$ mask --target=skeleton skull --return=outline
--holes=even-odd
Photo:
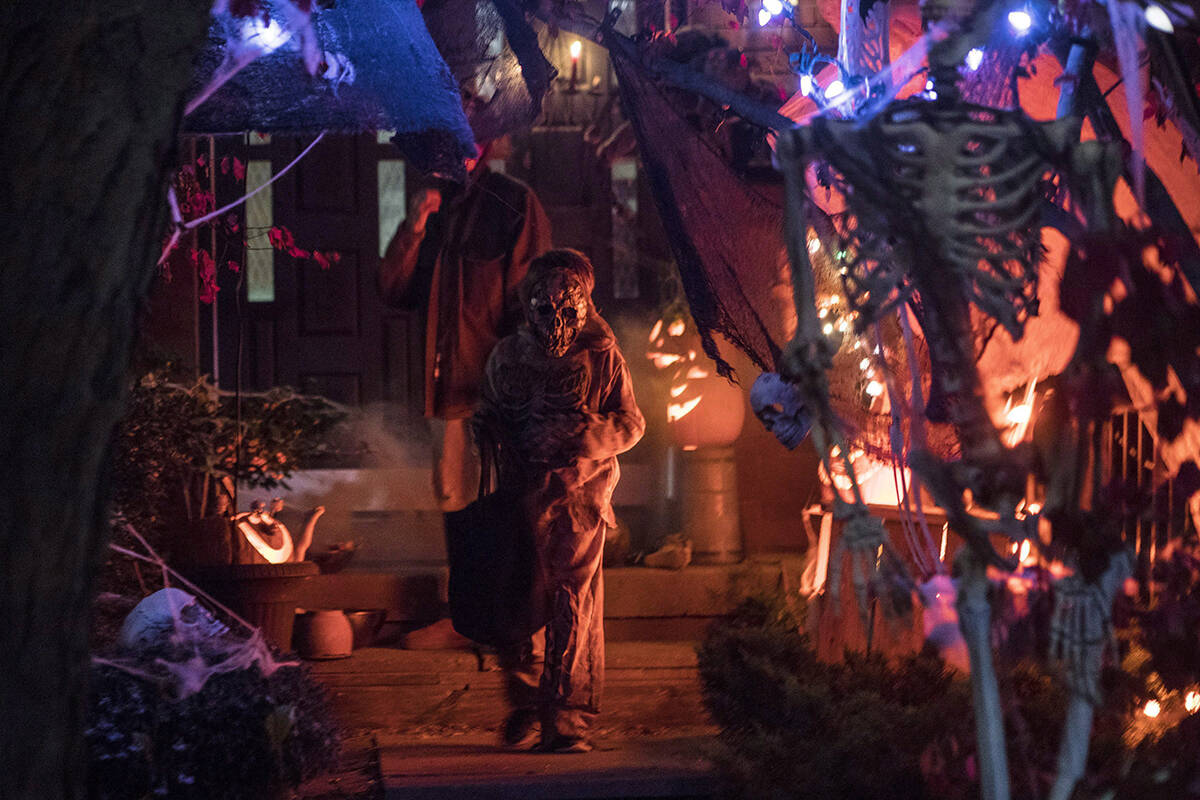
[[[525,312],[529,327],[550,356],[556,358],[564,355],[583,329],[588,317],[588,293],[582,281],[574,274],[566,270],[553,270],[548,273],[533,287]]]
[[[777,373],[767,372],[761,374],[755,381],[751,389],[750,400],[754,413],[768,430],[788,449],[794,449],[807,436],[813,421],[807,411],[795,386],[786,382]]]
[[[210,612],[200,604],[195,596],[179,589],[168,587],[147,596],[127,615],[120,632],[119,641],[122,646],[131,649],[140,649],[166,643],[166,637],[174,636],[184,640],[197,641],[219,636],[227,632],[226,626],[214,618]]]

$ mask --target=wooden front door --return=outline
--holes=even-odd
[[[267,257],[269,281],[248,273],[240,294],[241,310],[222,304],[222,374],[235,375],[240,351],[242,383],[248,389],[288,386],[353,406],[386,401],[402,405],[407,413],[420,413],[422,337],[419,315],[385,308],[375,287],[380,251],[403,215],[405,170],[396,149],[372,133],[358,136],[328,135],[294,167],[271,185],[270,224],[290,230],[299,249],[337,255],[338,260],[327,268],[312,258],[297,258],[270,248],[263,231],[266,222],[248,209],[249,245],[261,263]],[[314,137],[275,137],[267,143],[248,143],[240,150],[250,169],[257,161],[259,174],[277,174],[310,143]]]

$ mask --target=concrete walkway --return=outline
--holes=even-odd
[[[704,753],[715,732],[704,713],[697,676],[694,644],[682,642],[610,642],[608,646],[604,708],[594,730],[595,751],[586,754],[560,755],[511,751],[498,746],[498,727],[504,713],[500,673],[491,654],[462,651],[409,651],[388,647],[366,648],[343,660],[310,662],[314,677],[327,686],[343,726],[360,738],[369,736],[383,794],[389,800],[508,800],[598,800],[611,798],[712,797],[712,775]]]

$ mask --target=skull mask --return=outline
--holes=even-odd
[[[588,317],[588,295],[585,287],[578,277],[565,270],[554,270],[548,274],[532,289],[525,312],[528,324],[535,337],[551,357],[561,357],[566,353],[584,327]]]
[[[788,449],[794,449],[807,435],[813,423],[807,412],[795,387],[781,379],[777,373],[767,372],[761,374],[755,381],[751,389],[750,400],[754,412],[764,426]]]

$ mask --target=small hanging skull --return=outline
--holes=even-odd
[[[549,272],[531,288],[525,310],[526,320],[535,337],[551,357],[557,358],[565,355],[586,324],[588,317],[588,292],[582,281],[578,277],[566,270],[554,270]]]
[[[750,400],[754,413],[766,428],[789,450],[794,449],[804,440],[812,426],[812,419],[804,404],[796,386],[783,380],[777,373],[766,372],[759,375],[751,389]]]
[[[209,639],[227,633],[227,627],[219,621],[191,594],[179,589],[168,587],[148,595],[128,614],[122,626],[119,636],[120,646],[131,649],[140,649],[159,646],[170,643],[173,636],[175,640],[196,641]]]

